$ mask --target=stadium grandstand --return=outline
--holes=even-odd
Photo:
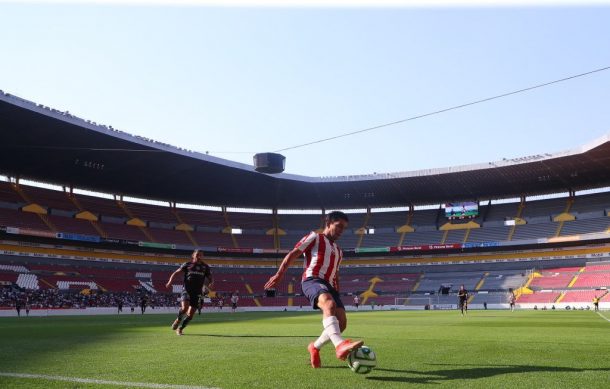
[[[286,252],[309,231],[323,228],[324,213],[338,208],[349,214],[350,223],[339,244],[347,251],[342,270],[342,294],[361,297],[361,304],[371,309],[381,306],[397,309],[449,309],[456,305],[456,290],[463,284],[471,293],[471,307],[506,308],[511,291],[516,294],[521,307],[590,307],[593,298],[600,297],[602,306],[610,304],[610,135],[571,150],[479,164],[421,171],[332,177],[310,177],[287,174],[267,175],[256,172],[253,167],[138,137],[0,91],[0,308],[9,311],[19,299],[27,300],[34,310],[114,307],[119,299],[127,306],[137,304],[140,295],[147,295],[150,306],[174,308],[181,286],[177,280],[170,291],[163,286],[176,267],[196,248],[204,250],[216,279],[209,304],[238,291],[241,306],[262,309],[303,309],[308,303],[300,294],[300,262],[293,268],[271,298],[265,294],[262,287]]]

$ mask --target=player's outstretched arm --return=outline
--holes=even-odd
[[[277,271],[276,274],[271,277],[264,286],[265,291],[266,290],[274,288],[282,279],[285,273],[290,266],[294,261],[297,258],[302,254],[302,251],[296,248],[288,253],[284,258]]]
[[[177,274],[181,273],[182,271],[180,268],[173,273],[172,274],[169,279],[167,283],[166,284],[166,288],[168,288],[168,289],[172,287],[172,283]]]

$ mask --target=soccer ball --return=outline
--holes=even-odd
[[[352,350],[348,356],[347,361],[348,361],[348,365],[353,372],[361,374],[366,374],[373,370],[376,365],[376,355],[374,351],[370,348],[366,346],[363,346],[355,350]]]

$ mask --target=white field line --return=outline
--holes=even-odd
[[[131,382],[116,381],[93,379],[70,377],[47,375],[0,372],[0,377],[22,378],[69,382],[92,384],[111,385],[125,387],[138,387],[147,388],[170,389],[219,389],[215,388],[198,386],[162,384],[151,383]]]
[[[597,314],[605,320],[609,322],[610,322],[610,319],[607,318],[602,314],[598,311],[596,311]]]

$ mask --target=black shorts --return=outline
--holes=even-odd
[[[183,290],[181,294],[181,301],[184,302],[189,302],[190,305],[195,306],[199,304],[199,300],[201,295],[201,291],[195,292],[193,291]]]
[[[341,300],[340,295],[329,283],[322,279],[316,278],[308,278],[302,281],[301,285],[303,293],[309,300],[311,304],[314,309],[319,309],[318,305],[317,307],[318,298],[321,294],[328,293],[332,296],[335,302],[337,308],[343,308],[344,310],[344,305]]]
[[[235,309],[237,308],[237,303],[232,303],[232,308]]]
[[[464,300],[460,299],[459,304],[459,306],[460,308],[466,305],[467,305],[467,301],[465,298]]]

